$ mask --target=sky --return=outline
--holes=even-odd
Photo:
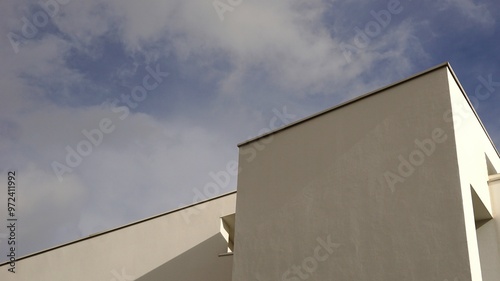
[[[18,257],[49,248],[235,190],[237,177],[238,143],[308,116],[447,61],[451,64],[494,142],[500,146],[500,54],[497,50],[500,45],[500,1],[446,0],[401,1],[317,0],[300,1],[228,0],[213,1],[157,0],[52,0],[30,1],[0,1],[0,191],[0,225],[7,225],[7,172],[16,171],[16,253]],[[0,260],[7,260],[7,229],[0,229]]]

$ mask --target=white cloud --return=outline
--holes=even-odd
[[[221,23],[211,1],[107,1],[73,1],[59,8],[59,12],[51,20],[59,30],[47,33],[42,29],[36,39],[26,40],[19,53],[15,54],[5,36],[0,39],[0,54],[3,63],[0,69],[0,87],[4,92],[0,106],[0,153],[5,161],[0,164],[1,172],[11,166],[20,169],[20,179],[27,187],[22,199],[23,222],[30,231],[21,233],[19,238],[29,242],[24,251],[30,251],[111,227],[177,207],[179,203],[190,204],[193,199],[193,188],[201,189],[210,181],[209,172],[223,170],[227,162],[236,159],[236,142],[253,135],[268,125],[264,111],[273,107],[292,104],[301,109],[312,106],[307,104],[297,105],[309,94],[338,94],[342,100],[353,93],[362,93],[381,81],[359,82],[359,76],[383,60],[389,65],[381,79],[385,81],[394,75],[411,70],[411,59],[401,59],[409,53],[426,56],[412,36],[413,30],[410,23],[392,27],[391,31],[383,34],[349,64],[340,49],[341,39],[331,37],[328,25],[322,17],[325,3],[321,1],[246,1],[227,14]],[[66,105],[70,86],[93,83],[77,71],[66,66],[66,60],[74,47],[95,59],[102,55],[93,44],[102,37],[122,42],[131,55],[143,55],[150,61],[172,54],[179,60],[179,72],[190,77],[195,84],[198,79],[214,79],[221,93],[203,113],[212,119],[201,121],[193,119],[191,111],[165,120],[143,113],[132,113],[123,121],[106,105],[71,107]],[[59,182],[51,167],[53,160],[65,164],[67,145],[74,149],[85,137],[81,130],[97,129],[102,118],[111,118],[117,129],[103,136],[103,142],[76,167]],[[20,11],[6,16],[0,30],[4,34],[11,30],[19,32],[20,18],[27,13],[28,2],[2,5],[1,11]],[[124,79],[133,76],[137,68],[134,64],[117,71],[117,76]],[[54,93],[37,82],[57,85],[57,104],[52,100]],[[213,61],[226,61],[227,66],[214,70]],[[291,108],[289,112],[302,117],[305,112],[296,113]],[[253,89],[260,87],[258,95]]]
[[[5,158],[16,162],[3,162],[0,170],[4,171],[9,167],[15,167],[19,172],[19,183],[24,189],[20,194],[19,209],[22,214],[23,231],[19,236],[26,248],[33,251],[66,241],[67,237],[75,238],[165,211],[178,207],[180,203],[193,204],[193,188],[202,189],[211,179],[208,172],[223,170],[228,160],[236,160],[236,147],[228,151],[229,144],[222,137],[207,129],[180,122],[160,122],[148,115],[140,113],[132,113],[122,122],[107,106],[98,106],[81,109],[60,108],[52,106],[28,113],[5,126],[13,129],[2,136],[7,139],[10,133],[15,132],[15,139],[8,142],[2,141],[2,152]],[[76,150],[78,143],[87,139],[80,131],[97,129],[101,118],[110,118],[116,126],[115,131],[103,135],[102,143],[94,147],[89,155],[83,155],[81,163],[63,175],[63,182],[59,181],[51,167],[53,160],[66,165],[67,145]],[[233,177],[230,187],[221,188],[219,192],[227,192],[235,187],[235,178]]]
[[[494,25],[496,21],[490,12],[488,6],[483,3],[476,3],[476,1],[470,0],[441,0],[436,3],[441,10],[447,10],[451,8],[456,9],[464,15],[470,20],[486,26],[490,26]]]
[[[150,54],[151,46],[164,45],[164,55],[174,53],[181,63],[179,71],[204,70],[201,76],[219,79],[220,91],[227,95],[244,94],[243,89],[248,88],[248,81],[259,71],[261,83],[268,85],[272,91],[303,97],[309,94],[324,93],[331,93],[333,87],[341,88],[348,85],[368,68],[387,58],[375,49],[362,55],[364,59],[348,63],[345,58],[341,46],[343,39],[331,37],[323,13],[327,4],[322,0],[308,1],[244,1],[232,11],[224,13],[224,20],[221,21],[211,1],[192,2],[188,1],[110,1],[103,5],[100,1],[72,2],[64,7],[64,15],[57,18],[57,25],[67,34],[81,38],[80,34],[88,34],[91,38],[110,32],[115,32],[131,53],[141,52],[148,57],[157,58],[159,54],[156,47]],[[216,57],[227,61],[228,69],[223,73],[210,67]],[[394,52],[404,52],[409,44],[400,44],[393,46]],[[400,62],[393,62],[394,73],[401,72],[398,68]]]

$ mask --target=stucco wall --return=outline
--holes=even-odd
[[[264,138],[240,145],[237,210],[233,280],[372,280],[376,281],[425,280],[471,280],[460,183],[452,122],[445,121],[442,114],[451,108],[446,66],[431,72],[284,129]],[[256,143],[265,147],[252,159],[248,152]]]
[[[490,187],[493,219],[488,221],[477,229],[477,236],[479,247],[480,258],[483,281],[494,281],[499,280],[500,276],[500,177],[496,177],[495,179],[490,181]]]
[[[497,232],[498,214],[496,216],[491,203],[493,199],[488,183],[490,174],[500,170],[500,160],[494,147],[484,130],[479,120],[450,72],[448,74],[452,104],[453,114],[445,113],[444,118],[453,121],[456,138],[461,186],[463,193],[464,207],[464,214],[467,232],[472,271],[476,280],[480,280],[489,281],[500,280],[500,253],[498,249],[500,242],[500,237]],[[471,187],[475,191],[490,214],[494,219],[483,224],[477,229],[474,220],[474,214],[471,196]],[[491,165],[490,172],[488,168],[488,160]],[[495,192],[495,196],[500,195]]]
[[[220,217],[234,213],[235,207],[236,193],[228,195],[164,215],[160,216],[100,235],[16,261],[16,274],[8,273],[6,264],[0,267],[0,280],[33,281],[68,281],[81,281],[97,280],[112,281],[139,280],[143,281],[164,280],[183,280],[187,281],[200,280],[231,280],[232,262],[232,257],[219,257],[218,254],[226,252],[227,243],[220,233]]]

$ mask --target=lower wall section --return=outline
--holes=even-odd
[[[221,234],[217,234],[197,245],[180,255],[156,268],[145,275],[137,279],[137,281],[155,281],[164,280],[187,281],[194,281],[198,280],[203,281],[208,280],[227,281],[231,281],[232,264],[233,256],[224,256],[218,257],[218,254],[223,253],[227,248],[227,242]]]
[[[145,281],[168,280],[185,281],[208,280],[231,281],[232,256],[219,257],[219,253],[226,253],[228,245],[220,231],[220,218],[235,213],[236,192],[182,209],[132,224],[127,226],[26,257],[16,261],[16,274],[8,272],[9,264],[0,265],[0,281],[56,281],[60,280],[83,281],[95,280],[112,281],[125,281],[138,280]]]
[[[499,280],[500,272],[500,176],[499,176],[490,181],[490,193],[493,210],[493,219],[480,226],[477,230],[477,236],[480,256],[483,281],[495,281]]]

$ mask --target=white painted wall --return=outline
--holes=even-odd
[[[452,75],[449,71],[448,76],[452,104],[453,114],[445,114],[444,118],[448,120],[453,119],[454,126],[462,192],[465,210],[464,214],[468,239],[468,244],[470,259],[474,280],[494,281],[500,279],[500,258],[498,247],[500,240],[495,225],[498,221],[498,217],[482,226],[476,230],[470,187],[472,186],[491,215],[494,215],[491,203],[490,188],[488,184],[489,176],[486,158],[489,158],[494,169],[500,172],[500,159],[477,116]],[[483,275],[481,279],[481,264]]]
[[[493,214],[493,219],[489,221],[477,229],[477,237],[478,241],[481,264],[483,279],[485,281],[494,281],[499,280],[500,272],[500,178],[498,175],[489,182]]]
[[[240,147],[236,230],[233,280],[372,280],[376,281],[425,280],[472,280],[463,205],[461,184],[453,124],[442,117],[451,107],[447,68],[444,66],[371,95],[286,128],[264,138],[244,143]],[[251,152],[256,147],[264,147],[254,158]],[[411,168],[404,164],[413,154],[414,160]],[[384,177],[392,174],[397,181],[389,181]],[[427,150],[420,148],[417,144],[428,143]]]

